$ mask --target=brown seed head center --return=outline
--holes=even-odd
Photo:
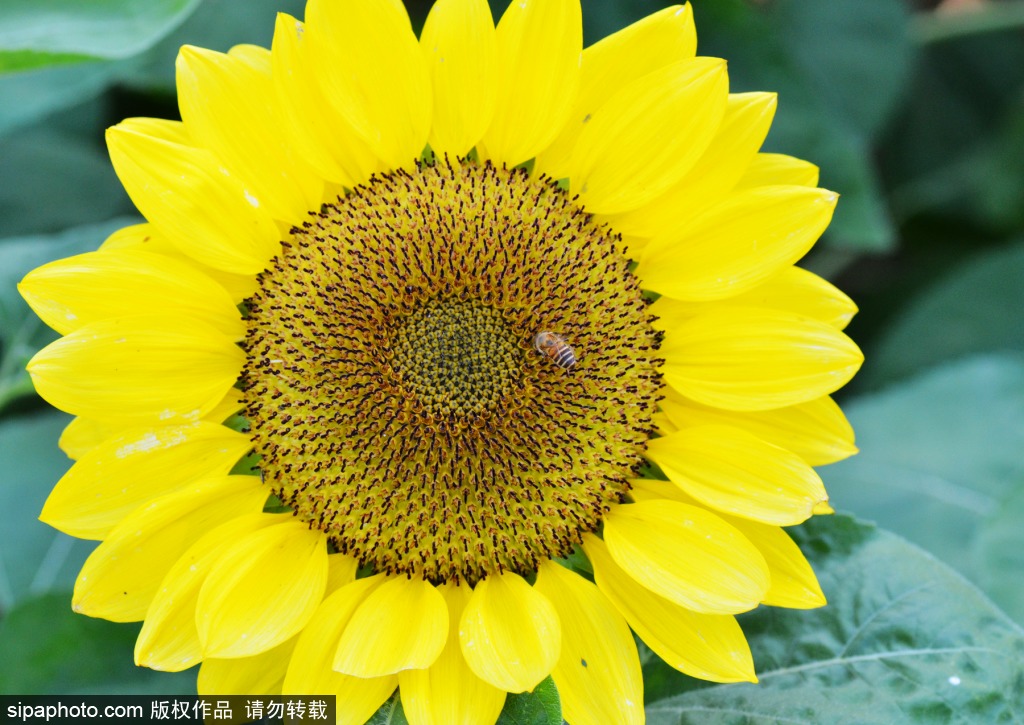
[[[397,327],[391,341],[392,359],[391,364],[407,388],[414,393],[426,411],[433,415],[473,415],[497,405],[517,381],[521,366],[521,354],[514,334],[498,310],[474,301],[446,300],[430,300],[409,314]]]
[[[333,545],[377,571],[420,576],[434,581],[477,580],[494,571],[532,572],[544,559],[567,555],[585,532],[597,530],[610,506],[622,500],[643,456],[660,387],[657,343],[638,283],[619,247],[619,237],[595,221],[550,180],[462,160],[378,176],[315,214],[290,235],[250,302],[244,375],[246,411],[264,479],[297,516],[327,534]],[[533,347],[538,331],[550,331],[572,348],[575,365],[565,366]]]

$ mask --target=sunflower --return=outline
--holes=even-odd
[[[80,572],[72,603],[76,611],[116,621],[144,621],[134,654],[139,665],[176,672],[198,664],[201,693],[337,694],[339,722],[363,722],[398,688],[411,723],[494,722],[507,698],[552,676],[571,724],[642,722],[642,678],[633,631],[662,659],[685,674],[719,682],[756,681],[751,655],[734,615],[759,606],[818,607],[825,599],[806,560],[782,528],[831,510],[815,467],[855,453],[852,432],[829,395],[851,379],[863,357],[841,330],[857,309],[836,287],[795,265],[830,222],[837,194],[817,187],[817,169],[803,160],[759,152],[777,104],[773,93],[729,93],[725,61],[698,56],[690,6],[664,9],[582,51],[580,0],[515,0],[495,26],[485,0],[437,0],[418,40],[398,0],[309,0],[305,23],[280,14],[271,49],[240,45],[225,54],[185,46],[176,63],[181,122],[135,117],[108,130],[113,167],[147,223],[121,229],[97,250],[31,271],[19,288],[41,318],[63,335],[28,365],[39,394],[74,417],[60,443],[76,462],[51,493],[40,519],[73,536],[101,541]]]

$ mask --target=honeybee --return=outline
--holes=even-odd
[[[578,361],[575,353],[571,346],[561,336],[549,331],[540,331],[533,337],[533,344],[536,350],[547,357],[560,367],[567,370],[575,366]]]

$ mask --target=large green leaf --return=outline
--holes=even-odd
[[[85,140],[51,125],[19,131],[0,139],[0,174],[13,182],[0,187],[0,238],[26,234],[54,232],[71,226],[98,222],[133,211],[133,207],[117,178],[103,148],[94,140]]]
[[[1019,622],[1024,622],[1024,536],[1021,529],[1024,518],[1024,484],[1019,489],[1003,501],[997,511],[980,526],[973,547],[978,566],[972,576],[989,595]]]
[[[86,59],[105,59],[130,57],[148,48],[182,22],[201,0],[88,0],[5,0],[0,6],[0,72]]]
[[[53,411],[7,418],[0,423],[0,460],[4,461],[0,476],[0,497],[5,503],[0,509],[0,611],[8,609],[24,599],[56,589],[66,589],[72,585],[85,558],[94,547],[93,542],[80,541],[64,535],[38,520],[38,515],[50,491],[71,463],[57,447],[58,437],[71,418],[67,415]]]
[[[135,667],[133,663],[133,645],[140,626],[133,624],[116,624],[75,614],[70,607],[70,592],[58,592],[27,601],[10,612],[0,623],[0,647],[5,655],[0,660],[0,692],[24,694],[141,694],[158,693],[170,695],[195,693],[195,676],[193,672],[171,674]]]
[[[52,260],[96,249],[106,236],[115,230],[136,221],[129,218],[119,218],[97,225],[77,227],[57,235],[0,239],[0,412],[11,402],[32,392],[32,386],[24,366],[35,352],[56,337],[36,316],[18,294],[16,284],[30,270]]]
[[[90,62],[37,68],[20,73],[0,74],[0,134],[8,133],[14,128],[25,125],[50,113],[91,99],[100,94],[111,81],[115,68],[114,64],[107,62]],[[5,172],[5,178],[15,179],[11,172]]]
[[[1024,244],[1018,244],[978,255],[927,290],[905,307],[888,326],[869,353],[867,362],[858,382],[863,386],[872,386],[906,377],[927,367],[973,353],[996,351],[1024,352],[1024,326],[1020,317],[1024,310]]]
[[[929,554],[894,535],[838,516],[817,518],[792,532],[815,567],[830,604],[820,610],[800,611],[764,608],[741,618],[754,654],[760,684],[713,685],[693,688],[694,682],[680,675],[680,689],[692,688],[674,697],[648,702],[648,725],[794,723],[862,724],[1019,722],[1024,715],[1024,632],[973,586]]]
[[[1024,550],[1024,528],[1011,512],[1020,511],[1024,482],[1024,356],[985,356],[945,365],[879,394],[862,397],[844,406],[857,434],[861,454],[821,471],[835,507],[869,518],[921,545],[982,586],[1004,608],[1024,623],[1024,568],[1019,553]],[[1009,555],[996,558],[997,546]]]

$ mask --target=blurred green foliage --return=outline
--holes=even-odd
[[[891,535],[840,517],[815,521],[794,531],[816,565],[831,606],[811,613],[764,609],[744,617],[762,684],[710,685],[682,676],[648,656],[644,666],[651,723],[786,721],[873,722],[991,722],[1023,719],[1024,517],[1024,245],[1024,0],[967,3],[897,0],[694,0],[700,53],[728,58],[732,91],[778,91],[780,107],[765,149],[804,157],[822,166],[822,184],[843,195],[833,225],[804,263],[851,294],[863,310],[848,331],[867,353],[864,371],[843,394],[863,454],[821,471],[837,508],[879,522]],[[159,675],[130,666],[136,625],[113,625],[70,614],[70,587],[92,543],[71,540],[35,520],[46,494],[69,464],[55,443],[68,417],[49,410],[34,394],[22,367],[33,352],[53,338],[18,297],[13,286],[27,270],[49,260],[91,249],[136,214],[105,158],[103,129],[129,115],[175,117],[174,56],[183,42],[223,50],[239,42],[269,43],[277,10],[302,17],[302,2],[294,0],[6,0],[0,4],[0,488],[0,670],[0,693],[184,692],[193,686],[193,675]],[[585,0],[585,34],[588,44],[665,5],[657,0]],[[558,695],[542,691],[512,700],[505,722],[551,722]],[[431,1],[406,0],[415,27],[420,27]],[[397,700],[378,713],[379,722],[404,722]]]

